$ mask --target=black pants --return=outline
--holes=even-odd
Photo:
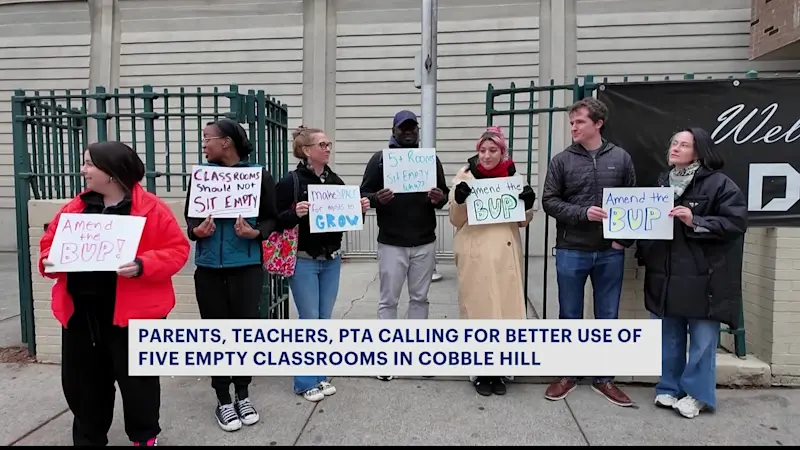
[[[261,264],[241,267],[216,269],[201,267],[196,268],[194,276],[196,295],[200,314],[202,319],[257,319],[259,315],[259,305],[264,277],[264,272]],[[253,377],[245,376],[213,376],[211,384],[221,405],[231,403],[230,387],[233,383],[235,393],[241,398],[246,398],[249,394],[248,389]]]
[[[104,446],[108,444],[107,434],[112,424],[116,394],[115,381],[119,386],[122,398],[126,433],[132,442],[145,441],[160,434],[160,377],[141,377],[128,375],[128,329],[111,325],[110,321],[100,321],[85,311],[77,310],[68,323],[68,327],[62,330],[62,360],[61,367],[62,385],[67,403],[74,416],[73,427],[73,440],[75,446]]]

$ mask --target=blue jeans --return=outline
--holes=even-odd
[[[583,319],[585,285],[587,278],[591,278],[594,297],[594,319],[617,319],[618,315],[624,272],[624,250],[610,249],[605,251],[591,252],[562,249],[557,249],[556,256],[556,265],[559,305],[559,319]],[[595,377],[595,382],[599,383],[613,380],[613,377]],[[573,380],[577,377],[567,377]]]
[[[657,395],[666,394],[679,398],[689,395],[704,403],[711,409],[716,409],[716,353],[719,342],[720,323],[714,321],[678,318],[662,318],[662,374],[655,389]],[[688,362],[687,359],[687,327],[688,329]]]
[[[300,319],[330,319],[338,293],[341,267],[341,258],[337,256],[334,260],[314,260],[303,258],[297,258],[294,276],[289,278],[290,287],[298,313]],[[296,376],[294,380],[294,392],[300,394],[318,386],[319,383],[326,380],[327,376]]]

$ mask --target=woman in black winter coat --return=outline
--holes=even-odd
[[[740,327],[743,238],[747,225],[747,206],[745,197],[737,185],[719,170],[725,165],[707,131],[697,128],[690,128],[675,134],[671,140],[668,158],[670,169],[659,177],[658,186],[671,187],[675,190],[674,207],[670,214],[675,220],[673,240],[667,241],[637,241],[638,264],[645,266],[645,307],[656,317],[662,319],[662,375],[656,387],[655,405],[674,409],[687,418],[694,418],[702,411],[716,409],[716,352],[721,322],[735,328]],[[687,328],[689,357],[687,362]]]

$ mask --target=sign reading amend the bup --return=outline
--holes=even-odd
[[[310,204],[310,233],[355,231],[363,229],[362,212],[360,198],[360,188],[356,186],[326,185],[309,185],[308,190],[308,196]]]
[[[259,211],[262,176],[262,167],[235,167],[193,166],[188,209],[188,217],[195,218],[205,218],[211,216],[215,218],[253,218],[258,216]]]
[[[384,188],[391,190],[394,194],[402,193],[427,192],[436,186],[437,179],[436,150],[432,148],[396,148],[396,149],[383,149],[383,160]]]
[[[603,220],[604,239],[628,239],[669,240],[673,239],[674,218],[669,216],[669,212],[674,208],[674,190],[668,186],[658,188],[604,188],[603,193],[603,208],[608,212],[608,217]]]
[[[472,190],[466,201],[468,225],[483,225],[499,223],[520,222],[525,220],[525,212],[524,203],[518,198],[523,189],[523,180],[521,176],[516,175],[509,177],[470,180],[466,182]]]
[[[47,260],[53,264],[45,268],[46,273],[102,271],[116,271],[121,265],[134,261],[146,220],[146,217],[93,214],[61,214]]]

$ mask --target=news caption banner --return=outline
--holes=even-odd
[[[262,167],[223,167],[195,165],[192,169],[188,217],[195,218],[206,218],[210,216],[216,218],[253,218],[258,216],[259,211],[262,176]]]
[[[383,160],[384,188],[391,190],[394,194],[403,193],[427,192],[436,187],[437,181],[436,154],[435,148],[396,148],[383,150]]]
[[[308,195],[310,206],[310,233],[357,231],[363,229],[363,223],[360,190],[359,186],[323,185],[308,185]]]
[[[96,214],[66,214],[60,214],[48,258],[53,265],[44,268],[46,273],[67,272],[116,271],[121,265],[134,261],[146,220],[146,217]]]
[[[657,376],[661,374],[661,320],[448,320],[278,320],[131,320],[129,327],[129,373],[134,376],[298,376],[322,373],[331,376],[373,376],[389,373],[398,376],[595,376],[599,373],[612,373],[618,376]]]
[[[673,240],[673,234],[674,218],[668,215],[674,206],[674,191],[671,187],[651,188],[604,188],[603,193],[603,201],[602,208],[607,211],[608,217],[603,220],[604,239],[636,239],[659,240]]]
[[[482,225],[512,222],[520,222],[526,220],[524,204],[518,197],[522,191],[524,184],[521,176],[513,176],[499,178],[468,180],[467,183],[472,190],[466,201],[468,225]]]

